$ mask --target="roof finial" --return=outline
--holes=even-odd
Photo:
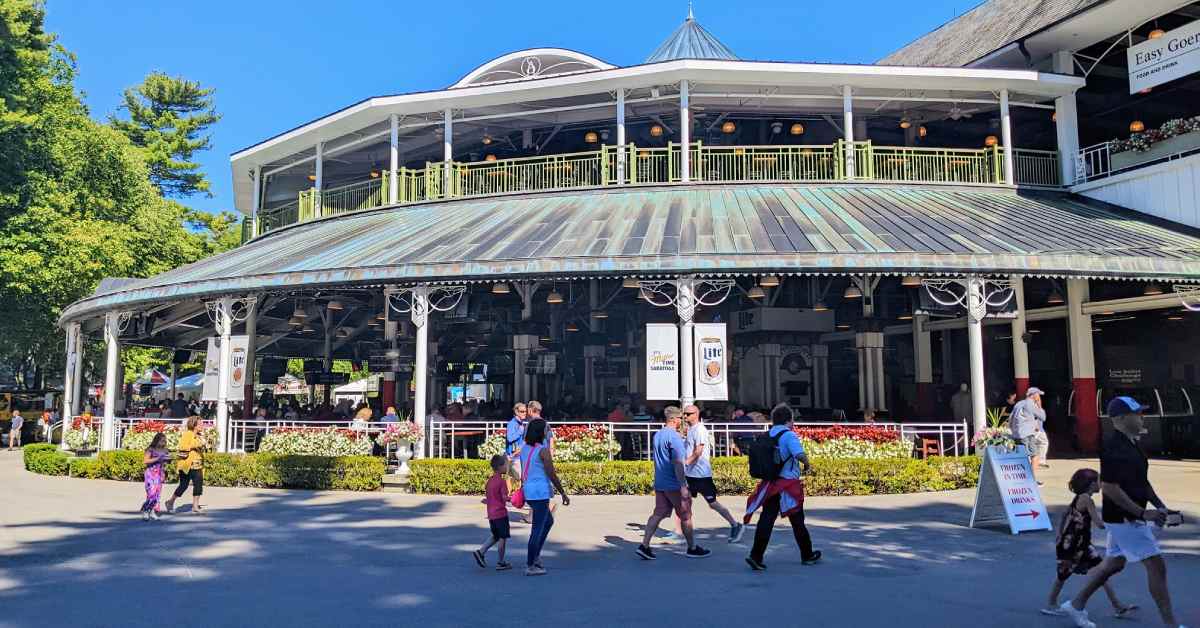
[[[688,13],[687,20],[694,20],[693,8],[693,4],[690,0],[688,3]]]

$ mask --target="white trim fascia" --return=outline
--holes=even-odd
[[[459,89],[470,86],[471,81],[485,74],[493,68],[497,66],[515,59],[541,54],[550,54],[568,57],[581,62],[594,65],[598,68],[606,70],[618,67],[586,54],[568,49],[558,48],[532,48],[512,52],[490,60],[478,66],[458,81],[446,89]],[[563,74],[579,73],[577,71]]]

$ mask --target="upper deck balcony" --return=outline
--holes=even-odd
[[[511,54],[483,65],[446,90],[369,99],[239,152],[232,158],[238,209],[251,217],[245,229],[248,237],[299,222],[375,207],[470,197],[598,187],[743,182],[878,182],[1057,187],[1061,179],[1053,99],[1079,88],[1081,78],[1032,71],[893,67],[681,59],[620,68],[568,50],[544,49]]]

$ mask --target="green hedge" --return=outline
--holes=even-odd
[[[933,457],[925,459],[817,459],[812,461],[813,470],[806,478],[807,493],[811,495],[860,495],[923,492],[975,487],[978,480],[979,458],[971,456],[953,458]],[[612,461],[600,463],[559,463],[555,465],[566,490],[572,495],[649,494],[653,489],[653,473],[650,461]],[[410,486],[418,493],[461,495],[480,495],[491,471],[487,461],[466,459],[424,459],[411,461]],[[720,493],[730,495],[748,495],[758,482],[749,476],[747,459],[743,457],[723,457],[712,459],[714,481]]]
[[[25,445],[22,449],[24,466],[27,470],[44,475],[60,476],[68,473],[68,463],[69,457],[55,445],[46,443]]]
[[[382,458],[367,456],[354,456],[333,458],[316,456],[292,456],[265,454],[206,454],[204,475],[205,485],[268,488],[330,489],[340,490],[371,491],[380,489],[386,468]],[[26,469],[48,475],[66,475],[69,469],[71,476],[141,482],[144,476],[143,451],[119,450],[101,452],[95,459],[83,458],[70,459],[52,446],[33,445],[29,447],[48,447],[55,451],[26,451]],[[178,481],[174,464],[167,464],[167,482]]]

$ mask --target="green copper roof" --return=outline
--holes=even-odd
[[[690,7],[687,19],[646,59],[645,63],[652,63],[680,59],[700,59],[739,60],[731,50],[705,29],[695,20]]]
[[[422,281],[493,280],[497,277],[568,277],[629,274],[728,273],[991,273],[1200,281],[1200,240],[1195,231],[1078,196],[1056,193],[1029,193],[1001,187],[855,184],[768,184],[764,183],[621,187],[447,201],[347,214],[276,230],[232,251],[132,284],[123,284],[71,305],[63,320],[93,316],[108,309],[130,309],[152,303],[204,299],[214,295]]]

